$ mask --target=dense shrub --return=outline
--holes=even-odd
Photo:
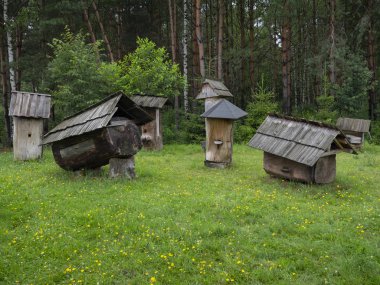
[[[131,94],[140,93],[171,97],[179,94],[179,92],[183,89],[185,82],[183,77],[180,72],[178,64],[173,64],[169,57],[165,48],[156,46],[155,43],[147,39],[137,38],[137,44],[138,46],[134,52],[126,55],[120,63],[120,76],[118,84],[126,93]]]
[[[179,130],[175,130],[175,113],[173,109],[169,110],[165,110],[163,116],[164,128],[163,133],[164,139],[164,143],[185,143],[183,144],[193,143],[197,144],[204,140],[205,140],[205,125],[204,120],[199,114],[189,113],[185,114],[180,112],[180,121]]]
[[[264,120],[269,113],[274,113],[279,111],[279,105],[276,101],[274,92],[266,89],[265,88],[263,80],[262,83],[258,86],[257,91],[253,94],[253,98],[252,102],[248,104],[247,109],[248,115],[246,119],[246,124],[256,130]]]
[[[74,35],[67,27],[60,39],[53,39],[51,46],[53,50],[53,58],[48,67],[48,76],[44,86],[45,92],[50,93],[54,96],[55,114],[57,122],[64,117],[80,110],[97,101],[101,98],[118,89],[114,82],[114,78],[110,77],[110,72],[105,72],[106,67],[107,63],[100,63],[98,57],[99,47],[100,43],[92,44],[87,44],[85,40],[85,35],[81,33]]]
[[[256,92],[252,95],[253,99],[251,103],[248,104],[246,111],[248,114],[244,121],[236,122],[234,132],[234,138],[235,142],[240,143],[247,143],[251,137],[252,137],[256,130],[265,119],[269,113],[275,113],[279,111],[279,105],[275,99],[275,95],[272,91],[268,90],[264,87],[264,83],[263,80],[258,87]]]
[[[371,128],[370,132],[371,136],[369,141],[372,143],[380,145],[380,121],[372,121],[371,124]]]

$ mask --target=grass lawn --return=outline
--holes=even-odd
[[[323,186],[302,184],[271,178],[262,170],[262,152],[245,146],[234,145],[234,166],[226,170],[209,169],[203,166],[203,154],[199,145],[169,145],[161,152],[140,152],[136,157],[136,169],[138,177],[135,181],[107,179],[107,166],[100,177],[79,176],[61,169],[55,164],[51,153],[48,149],[40,162],[13,162],[12,153],[0,153],[0,284],[264,284],[380,284],[380,147],[368,145],[359,156],[344,154],[337,155],[337,177],[334,183]]]

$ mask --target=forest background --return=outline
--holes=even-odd
[[[202,104],[194,100],[205,78],[222,80],[234,95],[233,102],[250,114],[235,127],[235,141],[243,142],[250,138],[268,112],[275,112],[333,123],[340,116],[372,120],[372,142],[380,143],[379,81],[380,45],[380,2],[376,0],[272,0],[240,0],[236,1],[216,0],[101,0],[97,1],[41,0],[2,0],[0,10],[0,57],[2,96],[0,132],[0,146],[11,146],[11,120],[7,113],[12,89],[53,94],[53,114],[50,125],[55,125],[64,117],[121,88],[127,94],[141,93],[170,97],[172,104],[165,113],[165,142],[194,143],[204,139],[204,122],[199,116],[203,111]]]

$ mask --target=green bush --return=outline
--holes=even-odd
[[[255,129],[252,127],[248,125],[244,125],[237,123],[236,122],[234,129],[234,142],[237,143],[242,143],[246,144],[251,139],[255,132]]]
[[[106,67],[107,63],[102,63],[98,61],[99,43],[93,44],[87,44],[85,40],[85,35],[81,33],[74,35],[67,27],[60,39],[53,39],[51,46],[53,50],[53,58],[48,67],[48,76],[44,86],[45,92],[50,93],[54,96],[55,112],[56,120],[60,121],[63,117],[76,112],[99,100],[104,96],[116,91],[117,87],[113,75],[115,74],[108,71],[114,66]]]
[[[269,113],[274,113],[279,111],[279,105],[276,101],[274,92],[269,90],[265,89],[263,80],[256,91],[253,95],[253,102],[249,103],[246,110],[248,114],[246,121],[246,124],[255,130],[260,126]]]
[[[183,77],[180,72],[178,64],[173,64],[169,58],[168,54],[165,48],[160,48],[156,47],[155,43],[148,39],[138,38],[137,41],[138,48],[132,53],[126,55],[120,63],[120,77],[118,83],[121,87],[123,91],[129,94],[133,94],[140,93],[171,97],[179,94],[180,90],[183,90],[185,82]]]
[[[204,119],[199,116],[199,114],[186,113],[180,112],[180,122],[178,131],[175,130],[175,113],[173,109],[163,111],[163,118],[164,130],[163,128],[164,143],[168,144],[173,143],[179,143],[190,144],[194,143],[197,144],[204,140],[205,140],[205,126]]]
[[[370,132],[371,136],[369,141],[372,143],[379,145],[380,145],[380,121],[372,121],[371,124],[371,128]]]

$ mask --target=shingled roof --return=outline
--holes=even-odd
[[[338,118],[337,123],[336,122],[337,127],[344,131],[352,131],[357,132],[368,133],[370,128],[370,124],[371,122],[370,120],[358,119],[348,118],[344,118],[340,117],[342,118]]]
[[[355,152],[345,136],[337,127],[317,122],[276,115],[274,114],[268,116],[258,129],[256,133],[250,141],[248,145],[254,148],[257,148],[269,153],[295,161],[312,167],[324,153],[330,150],[331,145],[338,136],[341,143],[344,142],[344,147],[347,147],[347,151]]]
[[[36,118],[40,118],[45,119],[50,117],[51,95],[45,94],[26,92],[17,91],[13,91],[12,93],[9,111],[9,116],[21,117]]]
[[[153,119],[133,101],[121,92],[118,92],[109,96],[96,104],[90,106],[84,110],[66,118],[52,130],[44,136],[43,144],[46,144],[62,140],[66,138],[76,136],[102,128],[108,125],[114,116],[118,116],[125,117],[134,121],[138,125],[142,125],[153,120]]]
[[[227,100],[225,99],[221,99],[221,100],[201,115],[202,117],[207,118],[220,118],[225,119],[236,120],[241,118],[247,115],[247,113]]]
[[[136,104],[142,107],[157,108],[163,108],[168,99],[167,97],[158,96],[146,95],[133,95],[131,98]]]
[[[196,99],[204,99],[216,97],[233,97],[233,96],[228,89],[222,82],[208,79],[206,79],[203,83],[201,92],[197,95]],[[204,89],[205,86],[209,86],[211,88],[212,92],[206,92]]]

